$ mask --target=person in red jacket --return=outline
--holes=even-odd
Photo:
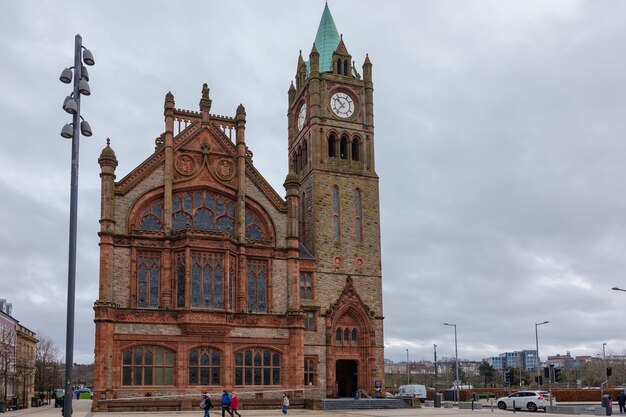
[[[239,405],[239,399],[236,393],[233,391],[232,393],[230,406],[233,416],[234,417],[234,413],[235,414],[239,417],[241,417],[241,415],[238,411]]]

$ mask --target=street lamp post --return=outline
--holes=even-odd
[[[434,350],[434,364],[435,370],[434,368],[435,384],[435,392],[437,392],[438,380],[438,375],[437,356],[437,349],[436,351],[437,345],[435,344],[433,344]]]
[[[605,370],[605,374],[606,380],[605,379],[606,385],[606,387],[609,388],[609,380],[608,369],[606,359],[605,346],[606,348],[607,343],[603,343],[603,361]]]
[[[406,361],[407,379],[407,385],[411,384],[410,383],[409,363],[409,353],[408,348],[404,350],[406,350],[406,354],[407,358]]]
[[[536,348],[537,380],[538,388],[540,391],[541,387],[541,379],[540,370],[541,366],[539,353],[538,344],[538,326],[546,324],[550,323],[548,322],[550,321],[546,321],[539,323],[535,323],[536,343]]]
[[[459,402],[458,401],[458,391],[460,383],[459,376],[458,354],[457,335],[457,324],[443,323],[445,325],[454,327],[455,343],[455,365],[456,371],[455,378],[456,376],[455,387],[456,387],[455,392],[455,401]]]
[[[90,89],[88,84],[89,76],[84,64],[91,66],[95,63],[91,52],[82,46],[82,38],[78,33],[75,37],[75,44],[74,67],[64,69],[60,77],[60,81],[67,84],[71,83],[73,77],[73,93],[64,100],[63,109],[73,116],[73,123],[64,125],[60,136],[72,140],[70,213],[69,236],[68,282],[66,336],[65,373],[65,389],[63,415],[71,417],[72,388],[71,384],[73,365],[74,326],[75,294],[76,266],[77,216],[78,190],[79,140],[81,132],[84,136],[92,136],[90,125],[80,116],[80,95],[90,95]]]

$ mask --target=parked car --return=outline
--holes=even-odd
[[[551,405],[550,397],[550,393],[546,391],[521,391],[510,394],[509,396],[498,398],[497,403],[498,408],[505,410],[508,408],[513,409],[513,402],[515,402],[515,409],[526,409],[529,411],[537,411],[537,409],[544,409]],[[556,407],[556,399],[553,395],[552,400],[552,405]]]
[[[396,397],[401,398],[418,398],[422,402],[426,401],[427,396],[426,391],[426,387],[423,385],[403,385],[398,388],[397,394],[396,392]]]

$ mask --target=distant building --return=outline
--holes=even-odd
[[[36,345],[38,341],[34,332],[19,324],[19,321],[12,317],[12,304],[8,303],[3,298],[0,302],[0,400],[8,404],[15,400],[23,408],[29,407],[29,400],[34,394],[35,358]]]
[[[553,365],[559,369],[568,370],[572,369],[576,367],[576,361],[570,354],[568,351],[565,355],[558,354],[554,356],[548,356],[547,361],[547,365]]]
[[[485,361],[492,365],[496,370],[501,372],[509,368],[519,368],[520,366],[527,371],[531,371],[536,369],[540,362],[536,350],[524,350],[518,351],[500,353],[497,357],[486,358]]]

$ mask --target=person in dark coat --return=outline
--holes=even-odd
[[[201,404],[203,404],[204,413],[204,417],[210,417],[210,409],[214,407],[213,406],[210,398],[210,394],[207,392],[204,396],[203,400]]]
[[[626,393],[622,390],[617,396],[617,400],[619,405],[620,411],[620,413],[626,412]]]

